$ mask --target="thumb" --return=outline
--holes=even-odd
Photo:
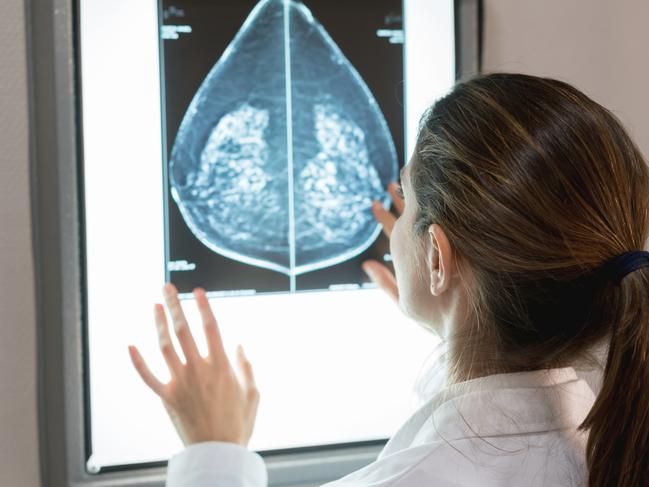
[[[398,303],[399,297],[397,282],[395,277],[387,267],[375,260],[368,260],[363,262],[362,267],[371,280],[377,284],[394,302]]]
[[[255,390],[256,392],[256,384],[251,364],[247,358],[243,350],[243,347],[239,344],[237,347],[237,358],[240,369],[242,371],[245,385],[248,391]]]

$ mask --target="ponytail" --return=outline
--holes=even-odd
[[[409,175],[415,208],[411,231],[421,241],[432,222],[446,229],[457,259],[458,274],[467,292],[467,315],[461,345],[448,368],[453,380],[467,380],[480,374],[542,369],[574,364],[590,357],[596,346],[610,339],[601,391],[579,429],[588,434],[586,450],[590,487],[649,487],[649,269],[617,258],[646,247],[649,236],[649,168],[639,148],[629,136],[618,117],[566,81],[514,73],[488,73],[459,83],[425,113],[420,122],[416,149]],[[614,265],[609,269],[607,256],[613,256]]]
[[[586,457],[589,469],[589,487],[636,486],[649,486],[649,268],[643,268],[636,271],[623,280],[618,288],[608,287],[601,297],[601,311],[605,320],[611,319],[611,339],[601,389],[589,414],[580,426],[581,430],[589,430]]]

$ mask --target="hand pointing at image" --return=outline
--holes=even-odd
[[[363,268],[370,278],[398,304],[399,299],[397,283],[395,276],[388,267],[376,260],[368,260],[363,262]],[[389,239],[397,217],[383,207],[379,202],[375,201],[372,210],[375,219],[382,225],[384,233]],[[400,191],[400,187],[398,183],[390,183],[388,186],[388,191],[391,195],[396,212],[400,215],[404,209],[404,201]]]

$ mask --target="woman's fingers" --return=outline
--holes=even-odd
[[[186,359],[188,363],[193,362],[199,359],[200,355],[196,344],[190,330],[179,300],[177,294],[176,288],[171,283],[167,283],[163,288],[163,294],[173,322],[175,332]]]
[[[154,304],[154,312],[155,322],[158,334],[159,347],[172,375],[177,375],[181,368],[182,364],[178,356],[171,340],[168,323],[165,314],[163,306],[160,304]]]
[[[399,299],[397,283],[396,278],[388,268],[376,260],[368,260],[363,262],[362,267],[371,279],[374,282],[396,302],[398,303]]]
[[[128,347],[131,360],[138,373],[147,386],[153,390],[159,397],[164,398],[164,386],[152,373],[135,346],[130,346]]]
[[[388,191],[392,198],[393,203],[396,211],[399,215],[403,213],[404,208],[405,204],[404,200],[399,193],[399,189],[400,185],[397,183],[390,183],[388,186]]]
[[[374,282],[396,302],[398,303],[399,299],[396,278],[386,266],[375,260],[367,260],[362,265],[363,269],[371,279]],[[382,229],[385,235],[390,238],[396,219],[392,213],[384,208],[379,201],[374,201],[372,207],[372,212],[376,220],[382,225]],[[400,184],[392,182],[388,186],[388,191],[391,196],[397,213],[401,214],[404,209],[404,202],[398,190]]]
[[[245,387],[248,410],[249,417],[254,419],[256,416],[260,399],[260,395],[256,385],[251,365],[244,353],[242,346],[238,344],[237,351],[237,358],[240,370],[243,372],[244,386]],[[249,438],[252,433],[252,429],[249,429],[246,436]],[[251,428],[254,424],[253,422],[249,423]]]
[[[220,365],[227,361],[227,357],[224,348],[216,319],[214,316],[204,290],[201,288],[195,288],[194,294],[199,311],[201,315],[206,336],[208,351],[214,362]]]
[[[391,212],[385,209],[379,201],[374,201],[372,205],[372,212],[375,218],[382,226],[384,234],[389,238],[391,234],[396,218]],[[399,184],[393,182],[388,185],[388,191],[392,199],[396,211],[399,215],[403,212],[405,204],[403,199],[400,195],[398,190],[399,188]]]
[[[237,349],[237,356],[239,363],[240,369],[242,370],[248,392],[254,394],[257,392],[257,388],[251,364],[248,360],[244,353],[242,346],[238,344]]]
[[[380,202],[374,201],[372,205],[372,212],[376,220],[382,225],[382,229],[385,235],[389,238],[393,227],[396,220],[395,216],[387,210],[383,208]]]

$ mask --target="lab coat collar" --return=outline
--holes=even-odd
[[[566,428],[576,429],[586,417],[595,399],[594,394],[584,379],[579,379],[573,367],[560,368],[492,375],[451,385],[438,393],[429,403],[433,427],[439,437],[448,441],[466,438],[538,433]]]

